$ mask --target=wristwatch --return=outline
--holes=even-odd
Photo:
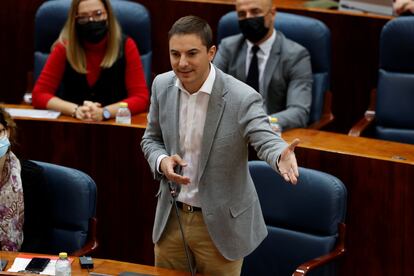
[[[109,110],[105,107],[103,109],[103,113],[102,113],[104,121],[105,120],[107,120],[111,118],[111,114]]]

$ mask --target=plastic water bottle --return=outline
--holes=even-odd
[[[70,276],[71,274],[71,265],[66,252],[62,252],[60,253],[59,254],[59,258],[56,262],[55,269],[55,275],[58,276]]]
[[[275,117],[273,117],[269,116],[269,122],[273,131],[280,136],[282,135],[282,128],[278,122],[278,119]]]
[[[116,117],[116,123],[123,124],[131,124],[131,113],[128,107],[128,103],[124,102],[121,102],[119,105],[118,112],[117,110]]]

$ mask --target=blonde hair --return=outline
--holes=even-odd
[[[67,60],[76,72],[85,74],[87,73],[86,66],[86,59],[85,52],[77,35],[76,30],[76,17],[79,3],[86,0],[73,0],[70,7],[68,17],[64,26],[56,42],[52,46],[52,50],[57,43],[65,44]],[[107,13],[108,31],[108,38],[106,51],[103,59],[100,65],[103,68],[108,68],[112,66],[117,59],[120,51],[122,35],[121,27],[115,17],[109,0],[100,0],[104,5]]]

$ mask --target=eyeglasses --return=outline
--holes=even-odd
[[[7,136],[7,130],[8,129],[4,128],[0,130],[0,139],[2,139]]]
[[[77,23],[82,25],[85,24],[86,24],[91,21],[95,21],[94,22],[103,20],[105,15],[106,15],[106,12],[101,10],[96,10],[91,13],[87,14],[82,14],[76,15],[76,19]]]

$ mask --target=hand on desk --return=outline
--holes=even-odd
[[[394,3],[394,10],[397,15],[408,14],[414,14],[414,1],[412,0],[396,0]]]
[[[88,121],[102,121],[103,119],[103,109],[101,108],[101,104],[97,102],[88,101],[84,101],[83,105],[78,107],[75,114],[77,119]]]

